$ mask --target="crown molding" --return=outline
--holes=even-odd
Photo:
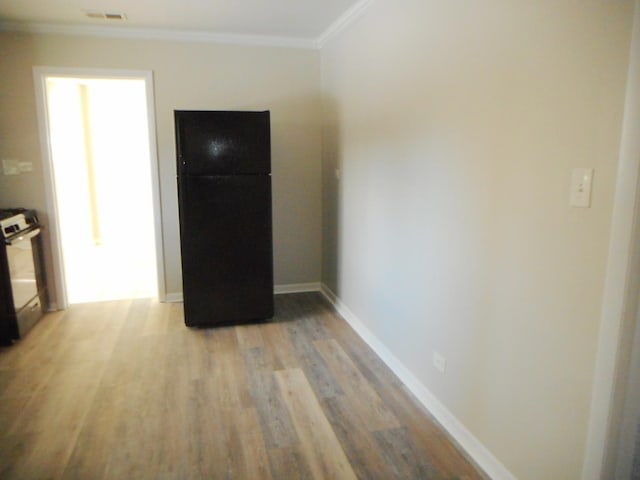
[[[132,28],[112,26],[59,24],[48,23],[6,22],[0,21],[0,32],[20,32],[40,34],[49,34],[119,38],[178,41],[255,46],[313,49],[319,50],[332,38],[337,35],[362,16],[366,10],[374,0],[361,0],[350,8],[326,29],[320,36],[314,39],[305,38],[208,32],[209,31],[198,31],[167,29],[139,28]]]
[[[139,28],[114,27],[37,23],[9,22],[0,22],[0,33],[9,31],[42,34],[51,34],[68,35],[139,39],[162,40],[224,44],[311,49],[318,49],[318,40],[290,37],[266,36],[216,33],[203,31]]]
[[[345,29],[362,16],[374,0],[360,0],[334,22],[315,40],[317,48],[320,49],[332,38],[336,36]]]

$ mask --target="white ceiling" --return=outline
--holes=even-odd
[[[357,9],[364,0],[0,0],[0,23],[49,24],[82,27],[113,27],[137,29],[157,29],[267,37],[278,37],[305,40],[318,39],[351,10]],[[125,21],[86,18],[85,11],[127,14]]]

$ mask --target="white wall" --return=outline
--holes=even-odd
[[[323,162],[324,239],[323,280],[391,351],[518,479],[580,478],[584,456],[620,138],[633,6],[631,2],[548,0],[526,3],[489,0],[478,2],[440,2],[429,0],[375,0],[361,19],[322,49],[324,111]],[[573,209],[568,206],[570,171],[575,167],[596,168],[591,209]],[[441,375],[430,364],[434,349],[447,357],[446,375]],[[341,181],[333,174],[340,167]]]
[[[276,284],[319,282],[320,277],[321,251],[321,222],[319,53],[312,50],[220,45],[148,40],[122,40],[87,37],[1,33],[0,38],[0,157],[34,161],[34,172],[16,177],[0,177],[0,207],[25,206],[45,210],[42,170],[32,73],[33,66],[153,70],[165,255],[166,290],[169,294],[181,292],[173,114],[173,109],[210,109],[271,110],[275,279]]]

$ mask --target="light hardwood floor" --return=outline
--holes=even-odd
[[[178,479],[480,479],[485,477],[471,465],[383,363],[317,293],[277,296],[274,321],[262,324],[198,330],[185,327],[181,305],[139,300],[80,305],[46,316],[27,337],[15,345],[0,350],[0,478],[131,479],[147,478]]]

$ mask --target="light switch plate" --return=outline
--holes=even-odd
[[[594,169],[590,168],[575,168],[572,173],[570,196],[570,207],[589,208],[591,205],[591,194]]]
[[[18,161],[18,168],[21,173],[28,172],[32,172],[33,168],[33,163],[30,161]]]
[[[3,175],[19,175],[20,173],[19,164],[18,160],[14,159],[2,159],[2,169]]]

